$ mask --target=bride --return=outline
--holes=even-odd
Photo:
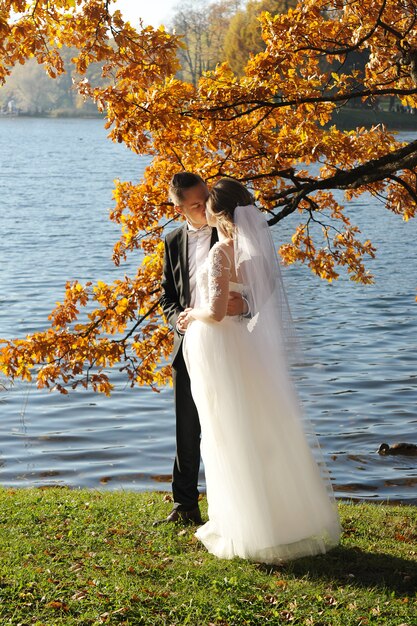
[[[202,455],[205,468],[209,521],[198,529],[196,535],[211,553],[227,560],[236,556],[258,562],[278,563],[303,556],[323,553],[338,543],[340,535],[339,519],[329,479],[315,438],[302,414],[288,371],[288,359],[293,349],[291,322],[277,256],[265,217],[253,204],[252,196],[240,183],[232,179],[221,179],[212,189],[206,207],[208,224],[218,229],[219,242],[213,246],[206,261],[199,270],[197,282],[200,293],[201,307],[187,309],[181,314],[188,322],[184,346],[185,359],[190,376],[192,392],[199,414],[202,432]],[[229,290],[242,292],[249,305],[249,314],[243,317],[226,316]]]

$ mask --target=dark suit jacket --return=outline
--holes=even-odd
[[[168,233],[165,239],[165,246],[163,270],[162,285],[162,294],[160,302],[165,316],[167,320],[174,329],[174,337],[173,366],[177,358],[182,352],[181,348],[183,336],[176,331],[176,324],[179,313],[190,305],[190,291],[188,267],[188,252],[187,223],[180,227]],[[211,246],[218,240],[217,231],[213,229],[210,245]]]

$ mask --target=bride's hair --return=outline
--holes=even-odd
[[[247,206],[254,203],[253,197],[243,184],[233,178],[222,178],[211,188],[206,206],[208,213],[216,217],[218,226],[228,237],[233,237],[234,229],[234,212],[237,206]]]

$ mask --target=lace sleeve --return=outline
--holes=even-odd
[[[215,246],[210,250],[209,259],[208,285],[209,291],[209,305],[210,311],[214,318],[220,321],[226,315],[229,293],[229,285],[231,262],[228,253],[221,244]]]

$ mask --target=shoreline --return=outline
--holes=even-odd
[[[134,494],[141,496],[148,494],[159,496],[168,500],[171,496],[171,489],[144,489],[138,490],[134,488],[130,489],[121,486],[109,490],[102,487],[104,486],[90,487],[54,483],[48,484],[36,484],[8,485],[0,483],[0,496],[2,490],[14,491],[29,491],[34,490],[40,492],[58,490],[67,491],[70,493],[78,493],[82,492],[91,493],[100,493],[104,495],[113,493],[126,494]],[[337,495],[336,489],[333,494],[335,500],[338,505],[369,505],[379,507],[417,507],[417,498],[395,498],[379,499],[356,496],[352,492],[351,496]],[[205,489],[200,489],[200,499],[205,499],[206,493]]]
[[[92,112],[90,113],[82,113],[78,114],[74,112],[58,112],[42,113],[36,113],[32,114],[28,113],[10,114],[0,114],[0,119],[59,119],[105,119],[105,115],[97,112],[97,113]]]
[[[417,131],[417,115],[406,113],[383,111],[376,111],[368,109],[342,108],[335,110],[331,121],[325,125],[325,128],[335,125],[339,130],[351,130],[360,127],[370,128],[379,124],[385,125],[388,130],[395,132],[408,131],[410,132]],[[91,112],[61,111],[57,110],[46,113],[32,113],[0,114],[0,119],[32,118],[35,119],[105,119],[105,114],[97,112]]]

